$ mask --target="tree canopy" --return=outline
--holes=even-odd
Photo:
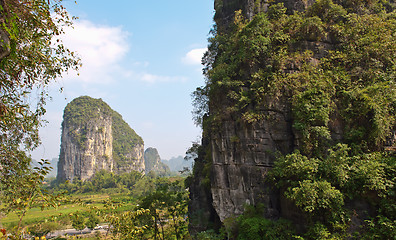
[[[0,0],[0,7],[0,137],[0,183],[2,207],[2,211],[8,212],[18,209],[21,217],[36,199],[44,196],[38,187],[48,170],[44,163],[41,168],[31,169],[29,152],[40,144],[38,130],[44,122],[42,117],[45,113],[45,104],[49,97],[47,89],[49,83],[62,76],[62,73],[71,69],[77,70],[81,65],[79,60],[72,51],[63,46],[60,36],[63,32],[63,28],[71,25],[73,18],[69,16],[63,6],[61,0]]]

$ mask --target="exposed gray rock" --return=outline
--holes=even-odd
[[[265,180],[268,170],[272,168],[276,153],[290,153],[293,147],[293,136],[288,107],[279,105],[277,109],[269,110],[265,110],[266,119],[253,124],[248,125],[239,121],[230,120],[222,122],[221,129],[214,135],[212,135],[211,140],[213,167],[212,183],[211,188],[213,200],[213,205],[222,221],[227,218],[243,213],[245,204],[254,205],[258,203],[264,203],[266,207],[266,213],[267,217],[272,218],[279,216],[278,196],[277,191],[270,186]]]
[[[161,162],[161,158],[156,148],[155,148],[150,147],[145,150],[144,154],[145,166],[145,173],[153,172],[160,175],[165,175],[170,173],[169,167],[165,164]]]
[[[122,120],[121,116],[100,99],[95,99],[85,96],[75,99],[66,106],[62,125],[61,146],[60,155],[58,165],[58,173],[57,177],[59,181],[78,179],[85,180],[91,178],[94,174],[100,170],[105,170],[118,174],[135,170],[141,172],[145,170],[144,157],[143,159],[144,148],[144,144],[141,138]]]
[[[226,109],[233,105],[226,95],[218,92],[209,103],[209,115],[217,118],[204,125],[203,133],[205,141],[202,145],[203,151],[195,161],[194,173],[191,180],[190,189],[190,200],[189,211],[191,216],[190,223],[190,229],[196,232],[206,230],[208,222],[214,223],[213,216],[218,216],[222,223],[228,218],[237,216],[243,213],[245,205],[254,205],[264,202],[266,218],[276,218],[281,216],[298,223],[299,227],[303,227],[307,217],[289,200],[278,193],[286,189],[277,190],[266,181],[268,171],[272,168],[276,153],[283,155],[290,153],[302,145],[301,138],[292,128],[290,93],[281,93],[272,99],[268,99],[262,106],[268,106],[268,109],[260,109],[259,112],[265,116],[256,122],[248,123],[240,119],[240,112],[231,113]],[[235,15],[235,11],[240,10],[246,19],[251,20],[256,13],[267,10],[269,3],[283,2],[289,13],[306,10],[316,0],[280,0],[276,1],[256,0],[215,0],[217,34],[227,33]],[[329,34],[325,36],[317,36],[289,44],[293,50],[303,52],[308,49],[312,52],[312,56],[309,60],[313,67],[319,63],[321,58],[325,57],[329,51],[335,49],[336,39]],[[331,141],[338,142],[343,141],[345,125],[337,108],[331,114],[328,125],[331,136]],[[351,219],[352,223],[351,231],[355,231],[369,215],[369,204],[364,201],[352,203],[349,207],[357,214]],[[395,127],[386,142],[386,150],[395,152],[396,132]],[[299,71],[298,66],[291,62],[283,69],[286,74]]]
[[[74,178],[85,180],[93,176],[96,171],[103,169],[112,172],[114,169],[114,164],[112,152],[113,137],[112,136],[112,120],[110,116],[105,116],[101,114],[98,119],[93,119],[75,129],[76,132],[85,131],[86,141],[81,143],[77,142],[70,131],[71,127],[66,124],[62,124],[61,148],[60,159],[58,165],[58,174],[57,178],[67,180],[73,181]]]
[[[115,162],[115,170],[114,172],[118,174],[132,171],[145,172],[144,151],[144,144],[137,144],[132,148],[128,149],[126,154],[124,154],[124,162],[120,163],[121,162]]]
[[[216,211],[213,207],[213,202],[210,183],[208,179],[207,173],[205,173],[205,167],[211,159],[206,159],[204,153],[209,146],[209,139],[205,136],[203,136],[201,146],[198,150],[198,156],[195,160],[194,171],[193,175],[187,178],[186,181],[189,186],[190,197],[190,201],[188,206],[189,222],[189,232],[193,235],[211,228],[219,229],[221,225],[221,222]]]
[[[213,215],[212,207],[222,222],[226,219],[243,213],[245,204],[254,205],[262,202],[266,207],[266,217],[275,218],[280,216],[281,202],[278,191],[266,181],[267,172],[272,168],[276,153],[286,154],[291,152],[297,143],[292,128],[290,104],[283,96],[277,99],[269,99],[267,104],[262,106],[271,106],[271,109],[261,109],[266,118],[252,124],[244,123],[236,115],[225,116],[215,131],[208,133],[209,145],[212,163],[211,174],[210,193],[205,192],[203,180],[198,178],[194,172],[194,180],[190,188],[191,196],[190,210],[194,213],[199,211],[197,206],[205,205],[208,201],[212,201],[211,206],[204,208],[207,221],[209,216]],[[229,25],[234,19],[235,11],[240,10],[247,19],[251,20],[256,13],[267,11],[270,1],[264,0],[215,0],[215,7],[216,12],[215,19],[219,31],[227,31]],[[302,11],[314,2],[313,0],[280,1],[287,7],[289,12],[296,11]],[[303,49],[313,49],[314,57],[321,57],[326,53],[323,46],[308,42],[297,46]],[[225,112],[228,102],[219,95],[218,106],[210,111]]]

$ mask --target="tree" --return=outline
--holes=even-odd
[[[96,227],[99,222],[99,218],[98,217],[95,213],[96,212],[89,212],[88,215],[89,213],[88,220],[87,218],[85,225],[86,223],[87,228],[91,229],[92,230]]]
[[[31,158],[28,153],[40,144],[38,130],[44,123],[42,118],[45,113],[45,104],[48,97],[47,85],[62,75],[62,73],[70,69],[77,69],[80,65],[79,59],[71,51],[64,47],[58,36],[63,33],[63,27],[71,25],[72,19],[61,4],[63,0],[0,0],[0,187],[1,191],[0,200],[6,213],[20,209],[26,210],[39,198],[44,199],[45,193],[38,188],[49,169],[43,163],[42,168],[30,169]]]
[[[115,213],[109,214],[106,219],[110,224],[112,226],[111,230],[116,238],[117,239],[125,240],[134,239],[148,239],[145,232],[149,229],[147,225],[141,219],[146,219],[149,215],[149,210],[145,209],[138,209],[131,211],[125,211],[117,214]]]
[[[80,231],[84,229],[85,227],[85,219],[83,215],[79,212],[78,211],[74,213],[70,215],[70,216],[72,223],[72,227],[77,230]]]
[[[119,208],[123,206],[110,201],[105,205],[105,211],[106,215],[105,220],[112,226],[111,230],[117,239],[186,239],[188,235],[187,226],[188,221],[186,221],[188,192],[185,189],[183,182],[180,180],[173,181],[165,178],[158,178],[154,181],[155,187],[150,192],[144,192],[141,196],[141,200],[138,206],[134,210],[120,212]]]
[[[59,228],[59,225],[57,223],[53,222],[40,222],[42,223],[38,223],[29,228],[29,230],[30,234],[36,237],[40,237],[45,236],[49,233],[54,231]]]
[[[156,190],[146,195],[142,200],[140,206],[144,209],[148,209],[151,218],[148,218],[146,224],[151,227],[152,231],[151,233],[151,238],[158,239],[184,239],[187,233],[187,224],[185,218],[187,211],[187,192],[185,191],[184,184],[180,181],[170,182],[169,180],[158,178],[156,184]]]

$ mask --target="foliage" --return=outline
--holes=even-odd
[[[70,216],[72,223],[73,228],[80,231],[84,229],[85,227],[85,221],[84,217],[81,213],[77,211],[76,213],[70,214]]]
[[[99,225],[100,220],[98,216],[97,216],[95,212],[89,212],[88,217],[88,218],[85,223],[86,227],[92,230],[97,226],[98,223]]]
[[[142,223],[141,218],[148,215],[149,210],[139,209],[135,211],[129,211],[116,215],[111,215],[107,218],[114,228],[112,230],[116,238],[114,239],[143,239],[144,233],[148,227]]]
[[[223,240],[224,238],[225,237],[221,234],[218,234],[212,229],[206,231],[200,232],[196,235],[196,239],[199,240]]]
[[[330,124],[334,114],[339,114],[344,124],[345,135],[350,144],[376,150],[384,144],[386,139],[395,123],[395,105],[394,58],[396,51],[394,44],[395,21],[392,12],[381,11],[375,14],[358,15],[329,0],[322,0],[315,3],[304,13],[297,12],[291,15],[287,15],[282,4],[275,4],[270,7],[267,14],[263,13],[257,14],[250,23],[237,14],[231,31],[218,34],[216,28],[212,31],[214,36],[209,39],[209,50],[205,55],[203,61],[205,65],[204,72],[207,78],[206,86],[196,89],[194,102],[197,114],[194,118],[200,123],[205,115],[209,118],[210,126],[214,125],[230,114],[236,114],[248,123],[262,119],[263,109],[270,109],[272,103],[268,98],[288,98],[292,104],[293,124],[304,154],[321,154],[320,148],[326,147],[330,139]],[[317,53],[305,49],[306,42],[319,42],[330,38],[334,48],[328,50],[318,59]],[[384,5],[380,2],[366,6],[368,10],[373,11]]]
[[[87,227],[92,229],[99,223],[105,223],[113,226],[109,231],[108,236],[117,239],[148,239],[155,234],[153,216],[157,216],[159,220],[157,236],[159,240],[163,236],[167,239],[175,239],[178,235],[180,240],[188,237],[187,228],[188,221],[186,217],[187,211],[187,198],[188,193],[183,184],[184,178],[179,177],[151,179],[140,175],[138,181],[142,182],[141,188],[148,191],[141,191],[140,187],[135,187],[130,191],[108,195],[103,193],[105,189],[98,190],[100,194],[92,192],[88,193],[78,193],[70,194],[70,198],[74,201],[62,201],[62,208],[56,209],[51,209],[41,212],[35,208],[34,215],[29,214],[29,221],[25,219],[24,226],[27,226],[33,236],[38,236],[45,235],[45,231],[51,230],[53,226],[61,229],[74,224],[78,229]],[[74,183],[71,184],[80,184],[78,187],[84,186],[84,182]],[[10,222],[6,224],[2,222],[9,230]],[[46,189],[51,192],[56,189],[50,188]],[[110,173],[102,172],[110,177]]]
[[[289,189],[285,194],[288,198],[294,201],[297,207],[300,207],[303,211],[311,213],[314,211],[322,211],[326,210],[330,212],[336,212],[341,208],[344,203],[343,196],[340,191],[331,186],[330,182],[324,181],[318,181],[304,180],[303,182],[299,182],[299,186]]]
[[[256,207],[248,205],[245,208],[245,212],[241,215],[235,218],[232,217],[224,221],[224,227],[227,234],[228,239],[236,239],[240,240],[255,239],[259,240],[260,239],[295,239],[295,231],[290,221],[283,219],[273,220],[267,219],[263,217],[264,213],[264,206],[260,204]]]
[[[154,231],[151,236],[155,238],[169,239],[173,238],[178,239],[184,239],[187,233],[187,227],[185,219],[187,212],[187,201],[188,197],[183,182],[175,181],[177,182],[164,182],[158,184],[155,192],[150,193],[142,199],[140,206],[145,209],[150,209],[150,218],[147,223]],[[167,231],[163,230],[166,228],[170,229]]]
[[[63,27],[71,25],[71,19],[62,5],[62,0],[49,1],[43,0],[23,0],[19,1],[3,0],[0,4],[0,33],[1,37],[0,78],[0,185],[1,191],[2,211],[9,212],[16,211],[22,219],[28,209],[37,203],[44,206],[50,202],[45,203],[50,197],[40,190],[40,186],[44,176],[48,171],[46,166],[34,169],[30,169],[31,158],[27,153],[39,145],[38,129],[43,123],[42,117],[45,112],[45,104],[48,97],[47,88],[49,83],[62,75],[62,73],[70,69],[76,69],[80,66],[79,59],[75,57],[73,52],[64,47],[61,41],[57,36],[63,33]],[[19,225],[16,232],[21,230]]]
[[[53,222],[41,222],[35,224],[31,227],[29,229],[30,234],[33,236],[39,237],[46,236],[47,234],[56,230],[60,227],[59,226],[57,223]]]
[[[155,190],[142,197],[138,207],[131,211],[127,211],[119,214],[113,211],[108,213],[106,218],[114,228],[111,229],[115,237],[119,239],[184,239],[187,235],[187,223],[185,217],[187,213],[187,193],[181,181],[171,181],[168,179],[160,178],[155,181],[156,186]],[[119,206],[109,203],[107,207],[114,210]]]
[[[144,177],[141,173],[136,171],[132,171],[128,173],[124,173],[117,175],[111,172],[104,170],[100,170],[90,179],[85,181],[75,180],[72,182],[59,183],[57,180],[54,180],[49,188],[53,191],[58,192],[66,191],[70,194],[83,193],[97,193],[109,191],[112,189],[118,190],[118,192],[140,191],[140,188],[150,191],[149,182],[152,179],[148,177]],[[138,193],[136,196],[140,196]]]
[[[308,239],[344,239],[355,234],[359,238],[388,238],[395,235],[395,157],[394,150],[386,151],[385,144],[394,144],[394,134],[396,123],[396,84],[395,80],[396,60],[396,37],[395,4],[390,1],[318,0],[303,12],[286,11],[282,3],[270,3],[267,13],[259,13],[250,21],[245,20],[240,11],[235,13],[234,22],[227,28],[215,26],[210,37],[208,50],[203,59],[206,85],[193,92],[196,122],[202,124],[204,134],[218,131],[223,120],[237,119],[245,124],[260,123],[267,119],[266,112],[278,109],[277,102],[290,108],[292,129],[295,139],[295,152],[280,154],[269,177],[287,199],[293,202],[307,221],[306,231],[302,236]],[[254,216],[245,219],[238,235],[242,238],[259,239],[263,236],[262,229],[271,229],[273,222]],[[375,210],[369,217],[357,210],[351,203],[358,200],[365,201]],[[203,162],[205,153],[198,156],[201,161],[195,164],[194,174],[207,177],[203,170],[211,161]],[[367,221],[357,229],[353,228],[355,218]]]
[[[284,240],[293,239],[292,236],[293,232],[290,227],[290,223],[285,220],[272,221],[261,217],[251,217],[240,220],[239,227],[238,240],[259,239],[267,240],[284,239]]]
[[[347,213],[348,211],[344,204],[345,200],[364,198],[373,204],[378,208],[379,214],[376,219],[370,220],[370,224],[379,228],[382,226],[389,230],[388,235],[392,232],[395,225],[392,215],[396,204],[393,197],[395,193],[394,186],[394,178],[396,157],[388,154],[374,153],[355,155],[351,155],[351,148],[344,144],[339,144],[330,149],[326,158],[322,159],[310,159],[297,152],[278,159],[275,163],[274,169],[269,175],[279,188],[285,189],[284,193],[286,197],[293,201],[303,212],[307,213],[307,217],[312,223],[316,222],[312,227],[312,232],[316,227],[323,226],[332,234],[338,231],[330,226],[348,224],[347,220],[350,216]],[[340,229],[340,234],[345,234],[344,229]],[[372,229],[369,225],[366,225],[367,230]],[[380,223],[383,221],[387,222],[384,224]]]
[[[57,207],[59,203],[57,202],[61,199],[61,195],[50,194],[46,191],[42,189],[41,183],[50,169],[46,165],[48,161],[39,162],[41,168],[37,167],[30,171],[26,170],[18,176],[12,175],[7,176],[7,180],[8,188],[2,190],[1,196],[3,201],[0,211],[7,214],[11,212],[15,212],[18,218],[18,223],[13,230],[17,236],[22,229],[22,221],[28,211],[34,207],[40,207],[42,210],[51,207]],[[21,157],[26,157],[22,151]]]

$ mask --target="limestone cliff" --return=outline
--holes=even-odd
[[[145,150],[144,155],[145,165],[146,169],[145,170],[146,174],[150,173],[151,172],[160,176],[164,176],[170,173],[170,171],[169,167],[165,164],[161,162],[161,158],[156,148],[155,148],[150,147]]]
[[[123,121],[121,116],[113,110],[104,102],[100,99],[94,99],[87,96],[83,96],[75,99],[65,107],[62,125],[61,147],[58,165],[58,173],[57,177],[60,181],[78,179],[85,180],[90,178],[98,171],[102,169],[116,173],[129,172],[133,170],[138,171],[144,171],[145,168],[143,156],[144,147],[143,140]]]
[[[280,201],[278,192],[265,181],[266,175],[271,168],[277,152],[287,154],[293,150],[294,142],[294,136],[292,128],[290,105],[284,98],[274,99],[268,99],[266,105],[272,108],[264,108],[260,111],[267,117],[252,124],[241,122],[238,115],[225,114],[230,103],[223,96],[216,100],[222,104],[209,106],[211,112],[221,112],[224,120],[216,127],[216,131],[207,131],[208,144],[207,149],[211,154],[210,193],[206,191],[199,177],[195,175],[195,181],[192,187],[191,196],[192,200],[190,206],[192,214],[197,211],[195,205],[207,205],[206,210],[206,221],[216,222],[217,217],[222,222],[227,218],[238,215],[243,213],[245,204],[254,205],[261,203],[265,204],[267,217],[275,218],[280,216]],[[219,32],[228,31],[229,25],[233,22],[235,11],[240,10],[246,19],[251,20],[256,13],[267,10],[269,3],[264,0],[259,1],[247,0],[215,0],[215,7],[216,12],[215,19]],[[310,1],[287,1],[286,5],[293,9],[303,10]],[[192,226],[203,231],[204,227]]]
[[[354,5],[348,1],[334,1],[344,6],[334,4],[330,1],[321,1],[304,16],[309,20],[302,20],[302,25],[293,29],[293,21],[284,29],[279,30],[276,21],[281,11],[288,16],[296,12],[303,12],[317,1],[311,0],[258,1],[252,0],[215,0],[216,35],[211,41],[208,52],[204,59],[208,79],[206,87],[197,89],[196,95],[198,104],[202,104],[202,96],[207,97],[208,104],[206,114],[203,118],[203,136],[202,151],[196,160],[194,174],[190,183],[190,230],[201,231],[211,224],[201,224],[206,221],[216,225],[218,217],[222,223],[228,218],[243,214],[245,204],[254,205],[264,203],[266,217],[272,219],[282,216],[290,219],[301,216],[290,204],[267,179],[268,173],[273,167],[276,156],[284,156],[298,149],[309,157],[313,155],[314,146],[330,146],[340,142],[344,143],[363,144],[370,137],[373,119],[364,114],[346,117],[348,110],[341,110],[345,105],[340,101],[349,101],[330,91],[333,86],[321,86],[323,90],[310,92],[318,80],[314,79],[312,84],[303,85],[314,76],[327,77],[323,72],[317,73],[313,70],[334,48],[344,52],[347,47],[340,47],[342,41],[349,47],[348,40],[337,35],[329,25],[337,21],[343,22],[348,12],[361,14],[369,12],[363,5]],[[384,132],[380,140],[367,147],[367,152],[383,148],[386,134],[390,140],[394,138],[394,129],[393,107],[382,116],[393,120],[383,128]],[[363,63],[358,60],[354,69],[345,69],[346,74],[357,82],[362,81],[354,74],[358,71],[362,72]],[[359,139],[355,135],[352,140],[346,132],[363,125],[367,133]],[[324,92],[329,92],[328,103],[323,102],[319,103],[315,97]],[[257,13],[271,11],[254,22],[250,22]],[[362,107],[356,102],[364,100],[358,99],[348,105],[356,107],[356,112]],[[247,21],[234,17],[237,10],[241,10],[242,16]],[[322,138],[316,136],[314,131],[325,129]],[[322,15],[330,13],[329,7],[338,11],[337,15]],[[314,21],[318,22],[324,28],[316,28]],[[298,75],[298,71],[306,71],[308,75]],[[295,31],[282,36],[282,34],[291,29]],[[302,87],[293,85],[302,80]],[[278,59],[271,58],[279,53]],[[320,120],[320,114],[327,116]],[[285,53],[289,54],[290,58],[284,57]],[[193,220],[200,219],[196,224]],[[228,35],[232,30],[234,35]],[[323,13],[318,14],[319,8]]]
[[[217,131],[213,131],[210,136],[213,167],[211,189],[214,207],[221,221],[233,216],[243,214],[245,204],[254,205],[262,202],[266,207],[266,216],[270,218],[280,217],[280,201],[278,192],[265,181],[267,173],[272,167],[274,162],[276,153],[286,154],[291,152],[294,148],[296,141],[292,128],[292,120],[291,105],[286,95],[273,99],[269,98],[264,101],[259,112],[266,117],[251,124],[240,120],[238,114],[230,115],[223,119]],[[262,0],[258,1],[252,0],[217,0],[215,4],[216,15],[215,20],[221,31],[226,31],[234,18],[235,11],[241,10],[244,17],[250,21],[258,12],[266,12],[271,1]],[[289,12],[298,11],[303,11],[315,1],[311,0],[288,0],[282,1]],[[221,112],[227,112],[229,102],[221,106],[211,106],[212,111]]]

